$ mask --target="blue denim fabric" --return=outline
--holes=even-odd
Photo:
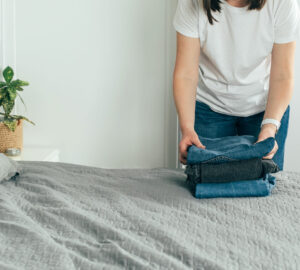
[[[235,160],[243,160],[248,161],[255,158],[261,158],[271,151],[275,144],[275,138],[270,137],[256,144],[256,138],[251,135],[242,135],[240,136],[229,136],[218,138],[207,138],[199,136],[199,138],[204,145],[206,145],[206,149],[199,148],[194,145],[188,147],[187,160],[187,166],[203,163],[217,164],[231,162]],[[225,183],[201,183],[192,185],[193,187],[196,198],[206,198],[231,197],[268,196],[275,185],[276,178],[270,174],[266,174],[261,178],[249,180],[227,182]],[[243,166],[240,162],[235,166]],[[233,178],[236,170],[232,170]]]
[[[207,198],[230,197],[258,197],[271,195],[270,194],[275,185],[276,181],[276,177],[270,174],[266,174],[265,177],[254,180],[249,180],[233,182],[223,183],[203,183],[195,185],[195,197],[200,199]]]
[[[200,136],[208,138],[216,138],[228,136],[243,135],[251,135],[257,138],[259,134],[260,130],[260,125],[262,121],[265,111],[246,117],[231,116],[215,112],[216,111],[211,110],[209,106],[202,102],[196,100],[195,117],[195,121],[194,128],[197,134]],[[284,167],[284,152],[286,137],[287,139],[289,121],[290,109],[290,104],[286,110],[281,120],[281,126],[278,132],[275,136],[275,140],[277,141],[279,148],[272,159],[279,167],[282,171]]]
[[[257,158],[261,158],[270,152],[273,148],[275,144],[275,140],[272,136],[256,144],[256,138],[251,135],[243,135],[241,136],[229,136],[218,138],[207,138],[200,136],[198,136],[200,140],[206,147],[205,149],[200,148],[194,145],[189,146],[187,152],[187,165],[189,165],[206,162],[215,163],[237,160],[243,160]]]

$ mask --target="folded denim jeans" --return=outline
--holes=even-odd
[[[260,159],[268,154],[275,147],[275,138],[270,137],[260,142],[256,143],[256,137],[251,135],[233,136],[229,136],[218,138],[207,138],[198,135],[199,139],[206,146],[205,150],[194,145],[189,146],[187,150],[187,166],[198,164],[217,165],[219,164],[220,168],[229,168],[227,163],[237,161],[241,161],[240,164],[245,164],[251,162],[248,160]],[[196,198],[236,197],[261,196],[268,196],[275,185],[276,178],[268,173],[267,173],[261,177],[253,177],[254,175],[247,170],[251,179],[247,180],[220,182],[222,175],[225,180],[229,180],[230,176],[233,179],[238,180],[236,174],[238,170],[229,170],[226,175],[221,172],[218,178],[219,182],[207,183],[197,183],[188,174],[187,183],[191,184]],[[255,173],[259,174],[259,170]],[[212,181],[217,181],[216,179]]]
[[[268,196],[271,192],[275,185],[276,181],[276,177],[270,174],[266,174],[265,177],[254,180],[249,180],[232,182],[222,183],[204,183],[198,184],[194,186],[194,193],[196,198],[207,198],[230,197],[255,197]]]
[[[279,171],[278,165],[272,160],[268,159],[255,158],[253,159],[232,161],[220,163],[209,163],[205,162],[192,165],[187,165],[184,172],[188,177],[187,181],[191,182],[192,184],[203,183],[220,183],[237,181],[258,179],[264,177],[268,173],[275,173]]]
[[[269,153],[274,148],[275,142],[275,138],[270,137],[260,142],[256,143],[256,137],[251,135],[243,135],[239,136],[228,136],[217,138],[209,138],[198,136],[203,145],[207,147],[204,149],[200,148],[194,145],[189,146],[187,150],[187,165],[198,164],[198,163],[207,162],[219,163],[237,160],[243,160],[257,158],[261,158]]]

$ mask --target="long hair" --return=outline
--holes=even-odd
[[[217,12],[215,11],[221,12],[221,1],[219,0],[201,0],[199,1],[203,1],[203,7],[207,15],[209,22],[209,23],[213,25],[213,20],[217,22],[219,22],[213,17],[212,12]],[[248,5],[248,10],[259,10],[263,8],[266,3],[267,0],[246,0],[247,7]]]

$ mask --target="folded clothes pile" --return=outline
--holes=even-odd
[[[275,139],[270,137],[256,144],[256,137],[249,135],[243,135],[241,136],[228,136],[220,138],[207,138],[199,136],[200,141],[207,147],[205,149],[199,148],[193,145],[188,148],[187,161],[187,165],[185,171],[187,175],[187,183],[191,186],[196,198],[234,197],[264,196],[268,196],[275,185],[276,179],[271,173],[275,173],[279,171],[279,167],[273,160],[267,159],[262,159],[262,157],[268,154],[273,148],[275,144]]]

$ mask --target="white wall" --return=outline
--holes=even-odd
[[[2,70],[2,67],[9,65],[13,67],[16,71],[15,60],[15,4],[14,0],[0,0],[0,69]],[[2,76],[2,71],[1,73]]]
[[[299,78],[300,70],[300,39],[297,44],[295,60],[295,84],[293,96],[292,100],[290,104],[290,119],[289,126],[288,135],[286,143],[285,156],[285,170],[294,171],[300,172],[299,160],[300,146],[300,123],[299,119],[300,115],[300,76]]]
[[[176,57],[176,33],[172,26],[173,18],[177,5],[177,1],[171,0],[165,0],[167,5],[166,12],[166,77],[166,103],[165,107],[166,117],[165,147],[165,167],[172,168],[179,168],[180,166],[178,155],[178,145],[179,141],[178,134],[179,126],[177,114],[173,97],[173,73]]]
[[[37,145],[60,147],[62,161],[109,168],[120,168],[177,166],[174,157],[176,145],[176,116],[168,100],[171,90],[169,61],[174,47],[169,50],[168,46],[172,46],[167,39],[174,34],[168,30],[170,24],[169,7],[172,1],[150,0],[114,0],[51,0],[46,1],[34,0],[16,0],[16,33],[18,78],[30,81],[31,86],[26,88],[23,96],[28,108],[26,115],[38,125],[34,126],[25,125],[25,145]]]
[[[300,123],[299,119],[300,115],[300,79],[299,75],[300,71],[300,39],[297,42],[296,54],[295,59],[295,83],[294,92],[292,100],[290,104],[290,120],[287,141],[286,140],[285,161],[285,170],[294,171],[300,172],[299,160],[300,146]],[[300,1],[298,0],[298,4],[300,5]]]

